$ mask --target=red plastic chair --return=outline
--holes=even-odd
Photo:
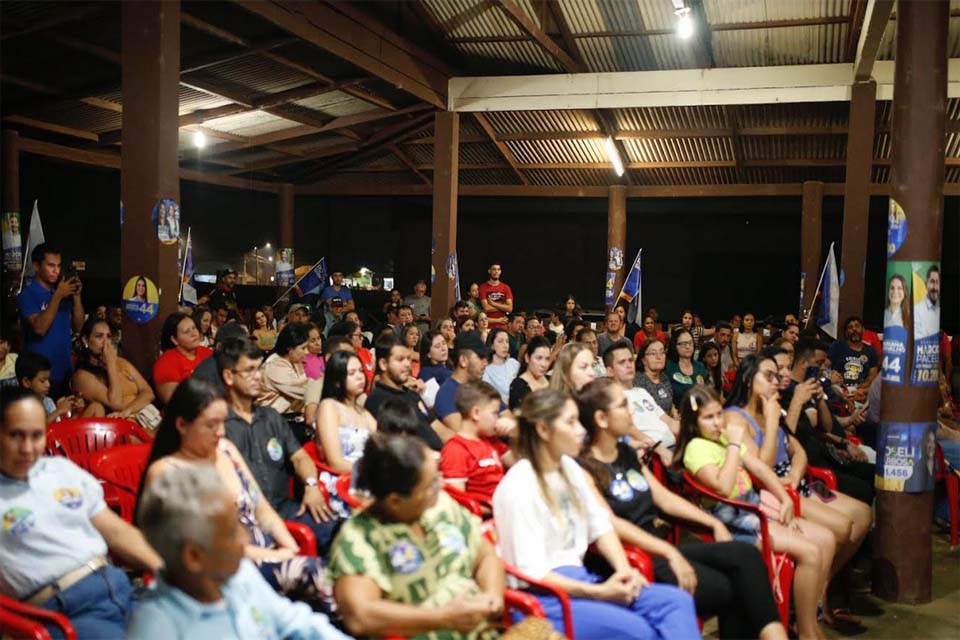
[[[51,636],[43,623],[51,624],[59,628],[66,640],[77,640],[77,636],[72,625],[66,616],[44,609],[27,605],[7,596],[0,595],[0,637],[24,638],[34,640],[49,640]]]
[[[767,567],[774,596],[784,628],[789,628],[790,616],[790,599],[795,563],[786,554],[773,552],[770,540],[767,519],[756,505],[722,496],[698,482],[689,472],[684,471],[683,476],[688,495],[696,503],[702,497],[734,506],[757,515],[759,519],[761,528],[760,535],[762,556]],[[788,489],[795,506],[795,515],[799,517],[799,499]],[[704,535],[702,537],[712,540],[712,536]]]
[[[315,557],[317,553],[316,537],[310,527],[304,524],[292,521],[284,521],[285,526],[299,547],[299,554],[305,556]]]
[[[135,506],[142,476],[153,445],[149,443],[122,445],[99,452],[91,456],[91,473],[114,491],[119,510],[119,515],[129,523],[133,523]]]
[[[152,443],[153,437],[137,423],[129,420],[117,418],[77,418],[48,425],[47,430],[47,455],[60,455],[65,456],[85,470],[90,471],[93,454],[105,449],[124,444]]]
[[[311,459],[317,467],[319,471],[325,471],[335,476],[342,475],[324,462],[325,460],[314,441],[309,441],[303,445],[303,449]]]
[[[492,505],[483,497],[460,490],[450,485],[445,483],[444,489],[448,495],[473,514],[482,520],[484,517],[483,506],[488,507],[488,513],[492,515]]]
[[[936,465],[935,482],[944,482],[946,488],[950,522],[950,540],[951,550],[957,548],[960,536],[958,529],[958,511],[960,511],[960,478],[945,459],[941,445],[936,444]]]

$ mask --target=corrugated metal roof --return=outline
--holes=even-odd
[[[519,184],[515,175],[510,169],[485,169],[483,170],[464,170],[459,172],[459,183],[463,185],[502,185]]]
[[[703,0],[705,11],[709,24],[744,23],[799,19],[850,16],[851,0]]]
[[[252,137],[297,126],[298,124],[285,119],[259,110],[255,110],[212,120],[205,122],[205,126],[226,132],[247,137]]]
[[[614,110],[615,121],[618,130],[628,131],[668,130],[679,129],[722,128],[728,127],[723,106],[684,106],[678,107],[636,108]]]
[[[369,162],[362,165],[362,169],[367,170],[390,171],[411,171],[393,154],[388,152],[376,158]]]
[[[248,56],[243,58],[230,61],[203,70],[204,75],[214,76],[230,84],[241,86],[258,93],[268,94],[294,88],[313,82],[313,78],[266,58],[255,56]]]
[[[758,105],[740,105],[733,107],[739,128],[781,127],[796,126],[825,127],[846,127],[849,114],[849,102],[831,102],[829,103],[785,103]]]
[[[846,136],[778,136],[743,136],[739,138],[744,160],[809,159],[834,159],[841,160],[845,159],[846,143]]]
[[[524,173],[533,185],[551,186],[555,185],[566,186],[605,186],[622,183],[613,170],[586,169],[588,170],[524,170]]]
[[[339,91],[334,91],[292,103],[298,106],[321,112],[328,116],[337,117],[351,115],[374,109],[369,103]]]
[[[505,162],[496,147],[491,143],[461,143],[459,149],[459,162],[462,164],[493,164]]]
[[[38,119],[48,122],[96,133],[118,129],[122,126],[121,114],[80,103],[71,103],[67,102],[50,106],[39,113]]]
[[[627,155],[626,162],[687,162],[704,161],[708,162],[723,161],[730,161],[734,160],[732,140],[728,138],[716,137],[708,138],[679,139],[675,138],[659,139],[631,139],[622,141]]]
[[[554,141],[538,140],[527,140],[523,141],[509,141],[505,143],[520,164],[533,163],[586,163],[605,162],[609,160],[602,140],[558,140]]]
[[[891,20],[887,25],[878,50],[878,59],[883,60],[892,60],[895,58],[896,46],[896,20]],[[954,16],[949,19],[949,26],[947,46],[948,57],[953,58],[960,57],[960,16]],[[951,13],[960,11],[960,0],[951,0],[950,5],[950,9]]]
[[[595,118],[588,112],[580,110],[566,110],[564,111],[532,111],[510,112],[492,112],[485,114],[497,133],[519,133],[531,131],[543,132],[548,131],[599,131]]]
[[[482,58],[507,61],[527,65],[547,71],[564,71],[561,65],[537,43],[533,41],[516,41],[514,42],[481,42],[455,43],[455,47],[469,57]]]
[[[846,24],[830,24],[825,25],[743,30],[713,31],[712,46],[716,67],[733,67],[838,63],[844,61],[848,28]]]

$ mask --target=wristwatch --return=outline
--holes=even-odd
[[[304,484],[309,487],[317,487],[318,485],[318,481],[316,477],[311,476],[304,480]]]

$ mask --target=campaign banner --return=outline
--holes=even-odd
[[[907,236],[908,226],[906,215],[903,209],[897,201],[890,197],[888,208],[888,223],[887,256],[888,258],[892,257],[902,246]]]
[[[912,306],[911,301],[912,264],[908,262],[889,261],[887,269],[887,289],[883,320],[883,349],[881,367],[881,377],[886,384],[903,385],[906,380],[906,374],[909,327],[911,323]]]
[[[614,290],[616,277],[616,273],[612,271],[608,271],[606,275],[605,284],[605,305],[610,306],[614,305],[616,292]]]
[[[934,486],[936,436],[937,423],[933,422],[910,423],[894,422],[882,422],[877,442],[877,454],[875,474],[875,487],[881,490],[912,493],[919,493],[933,490]]]
[[[20,230],[20,220],[19,213],[15,211],[4,212],[0,218],[0,228],[2,232],[3,264],[5,270],[15,272],[21,269],[23,260],[22,245],[22,240]]]
[[[154,282],[148,278],[138,275],[129,279],[124,287],[122,294],[124,312],[130,320],[137,324],[145,324],[155,317],[159,310],[159,296],[157,288]]]
[[[940,311],[940,289],[941,285],[939,263],[930,261],[916,261],[911,263],[912,270],[913,302],[913,334],[914,342],[911,386],[937,386],[939,377]]]
[[[278,252],[276,263],[275,283],[279,286],[284,287],[290,287],[295,283],[294,252],[293,248],[281,248]]]

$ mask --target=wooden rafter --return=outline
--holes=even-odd
[[[60,95],[59,90],[29,79],[22,78],[5,73],[0,73],[0,80],[23,87],[35,92],[52,96],[56,96]],[[123,111],[121,105],[104,99],[93,97],[79,99],[79,101],[88,105],[118,113]]]
[[[890,16],[896,0],[868,0],[857,46],[854,63],[854,76],[856,82],[868,80],[871,76],[885,30],[889,24]]]
[[[485,116],[479,113],[474,113],[474,118],[490,140],[497,148],[500,154],[504,159],[522,184],[527,185],[529,181],[525,174],[519,169],[517,160],[512,152],[506,144],[498,139],[495,131]]]
[[[409,41],[387,29],[370,17],[360,19],[347,15],[352,9],[348,6],[336,7],[318,3],[284,3],[276,1],[234,0],[243,8],[278,27],[298,36],[307,42],[339,57],[439,108],[446,108],[446,84],[450,74],[446,63],[423,51]]]
[[[419,169],[418,169],[416,165],[396,144],[391,144],[386,147],[424,183],[428,185],[432,185],[431,179]]]
[[[567,73],[579,73],[585,70],[583,65],[579,63],[566,51],[550,38],[514,0],[492,0],[511,20],[544,48],[560,65]]]
[[[731,147],[737,173],[738,179],[742,180],[743,157],[743,153],[739,135],[739,124],[735,107],[728,105],[724,107],[724,114],[729,130],[729,134],[731,138]]]
[[[548,0],[543,3],[556,25],[561,37],[566,51],[582,68],[587,68],[581,56],[572,31],[564,15],[560,3]]]
[[[6,41],[10,39],[43,32],[70,22],[74,22],[100,12],[106,6],[98,3],[89,3],[91,4],[76,5],[70,8],[58,10],[48,18],[34,22],[26,26],[10,16],[4,16],[5,27],[14,27],[14,31],[9,31],[0,35],[0,41]]]
[[[99,136],[94,132],[79,129],[24,116],[13,115],[2,117],[5,122],[24,125],[30,127],[94,142],[99,142]]]
[[[279,158],[271,158],[238,165],[238,169],[225,172],[226,176],[251,172],[256,172],[302,162],[320,159],[356,151],[358,147],[357,142],[347,142],[333,145],[306,153],[298,153],[295,157],[287,156]]]

